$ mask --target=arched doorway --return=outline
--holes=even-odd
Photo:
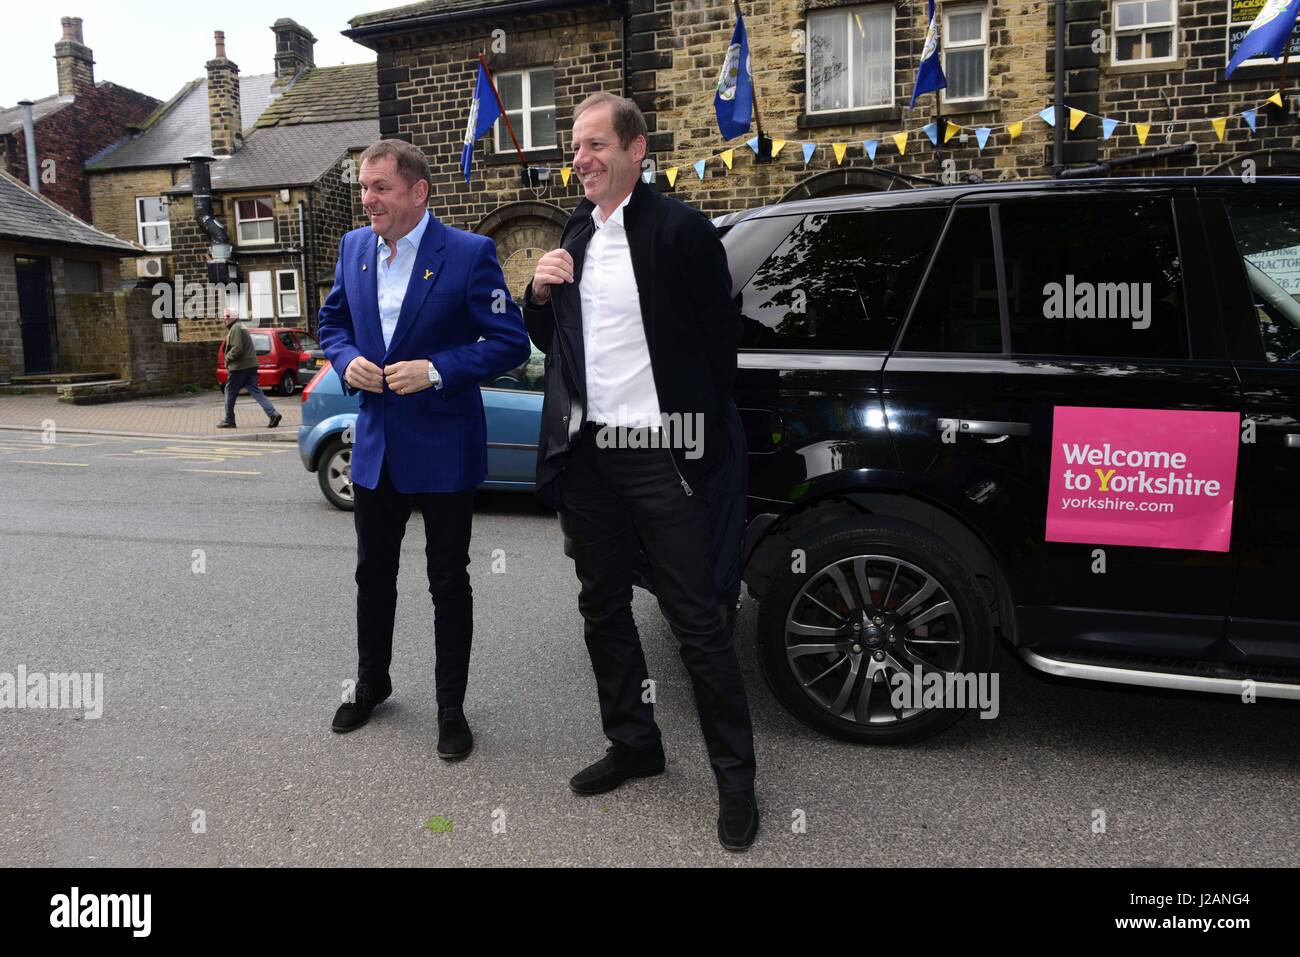
[[[1300,151],[1280,149],[1265,149],[1239,155],[1208,171],[1206,175],[1225,175],[1240,176],[1249,168],[1245,165],[1248,161],[1254,164],[1252,172],[1256,175],[1300,175]]]
[[[867,168],[844,167],[818,173],[798,183],[783,195],[777,202],[784,202],[810,198],[912,188],[909,181]]]
[[[533,201],[525,201],[505,205],[493,211],[475,227],[475,232],[494,239],[509,293],[518,302],[522,302],[525,289],[535,270],[537,261],[544,253],[558,246],[562,232],[570,214],[557,206]]]

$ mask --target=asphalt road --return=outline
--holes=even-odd
[[[747,601],[738,626],[739,651],[756,723],[763,829],[751,854],[731,856],[716,845],[716,800],[686,674],[653,599],[638,592],[636,606],[668,752],[668,773],[593,799],[572,795],[566,779],[604,750],[576,601],[577,586],[554,518],[530,496],[480,495],[472,551],[477,635],[466,710],[476,736],[474,755],[455,765],[436,759],[432,616],[423,575],[423,530],[414,515],[403,549],[392,697],[362,731],[339,737],[328,730],[344,681],[355,674],[352,516],[327,506],[291,444],[189,442],[63,435],[50,447],[35,433],[0,432],[0,673],[78,671],[104,674],[103,717],[87,719],[80,711],[0,708],[0,859],[6,866],[259,865],[1191,865],[1294,866],[1300,863],[1297,811],[1300,710],[1291,704],[1139,691],[1045,679],[1000,653],[1001,714],[991,721],[968,717],[941,737],[905,748],[864,748],[830,740],[804,728],[777,705],[758,674],[752,643],[756,604]],[[505,569],[491,569],[499,548]]]

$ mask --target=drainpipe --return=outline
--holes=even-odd
[[[308,284],[304,216],[304,202],[299,199],[297,206],[299,234],[301,286],[299,296],[299,306],[303,321],[303,328],[310,333],[311,303],[308,297]]]
[[[22,122],[25,142],[27,168],[29,184],[32,190],[39,193],[40,191],[34,128],[33,108],[33,101],[23,100],[17,104],[23,108]]]
[[[214,283],[227,283],[237,281],[237,271],[231,259],[233,250],[225,227],[213,214],[213,201],[209,165],[214,157],[204,154],[197,154],[183,158],[190,164],[192,193],[195,219],[200,228],[211,241],[209,246],[210,258],[207,263],[208,281]]]
[[[1055,91],[1054,96],[1056,121],[1054,125],[1053,152],[1053,172],[1056,177],[1060,177],[1065,168],[1064,155],[1064,140],[1066,120],[1066,113],[1064,105],[1065,79],[1066,0],[1056,0],[1055,11],[1055,64],[1054,77]]]

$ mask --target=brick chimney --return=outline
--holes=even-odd
[[[92,50],[83,43],[82,17],[63,17],[61,21],[63,36],[55,45],[55,55],[57,70],[59,96],[74,96],[82,87],[94,87],[93,58]]]
[[[239,67],[226,56],[224,31],[215,31],[215,57],[206,63],[208,98],[212,154],[216,156],[232,155],[242,144],[242,130],[240,106]]]
[[[275,85],[281,85],[301,73],[314,68],[314,45],[316,38],[306,28],[289,18],[280,18],[271,27],[276,37],[275,70],[276,76]]]

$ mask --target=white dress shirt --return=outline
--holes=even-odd
[[[586,248],[582,276],[579,282],[583,324],[587,402],[586,421],[633,427],[660,425],[660,409],[641,314],[638,292],[623,217],[631,192],[606,220],[597,206],[591,213],[595,228]]]
[[[419,223],[396,243],[396,255],[389,265],[390,248],[382,237],[378,237],[378,305],[385,348],[389,346],[397,324],[402,304],[412,273],[420,244],[429,220],[427,209]]]

